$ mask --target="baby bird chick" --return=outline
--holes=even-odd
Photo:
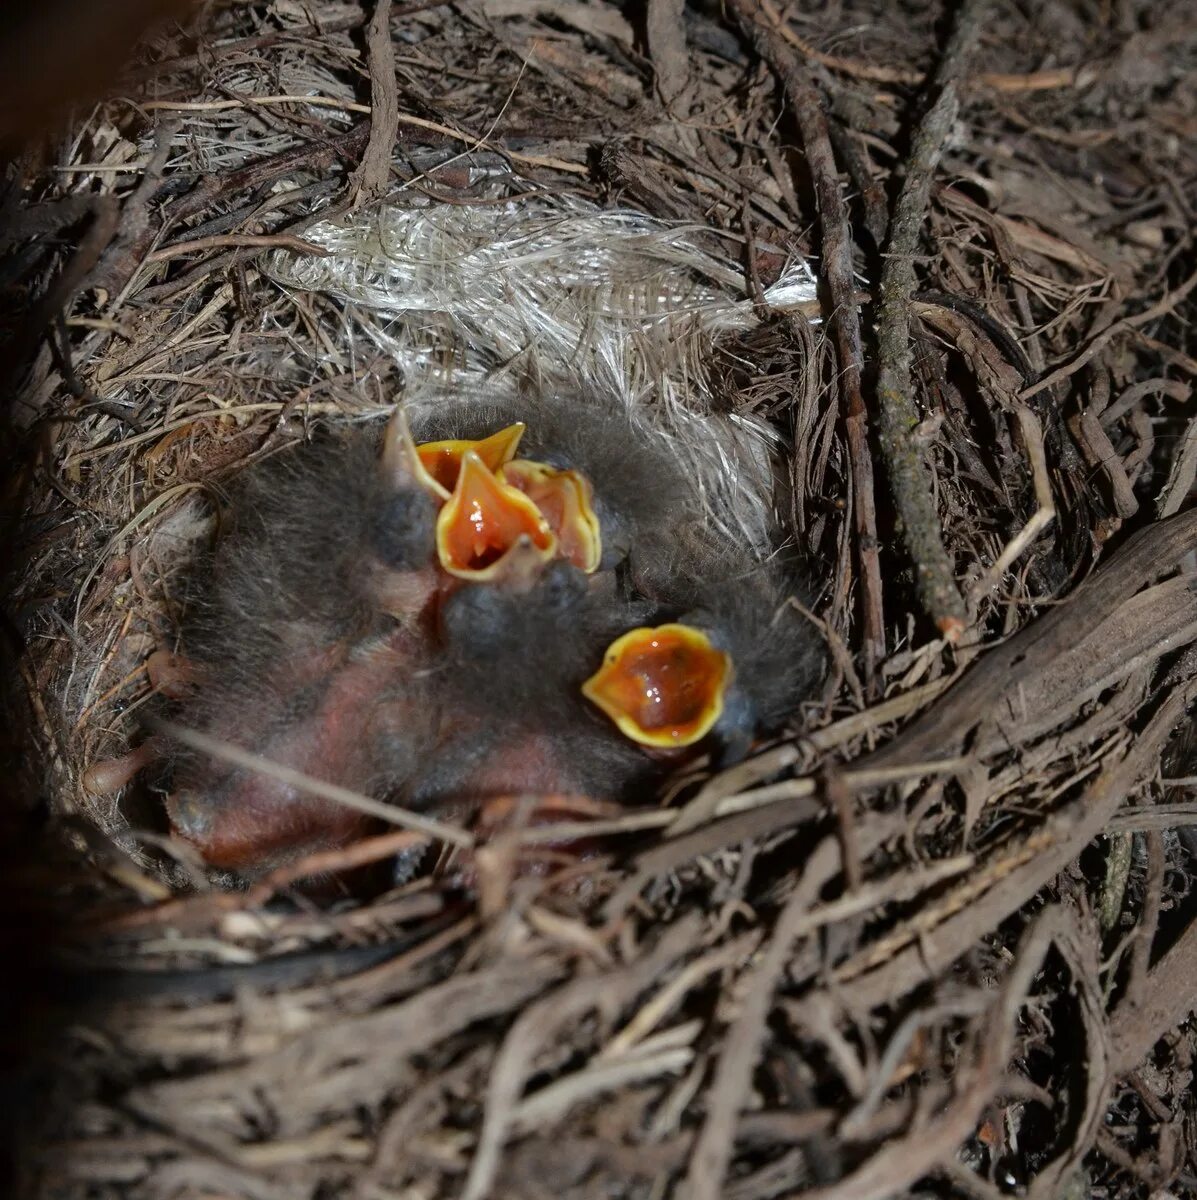
[[[756,732],[782,721],[817,671],[818,656],[784,606],[792,581],[709,528],[698,491],[667,443],[620,407],[577,396],[494,403],[461,400],[417,416],[413,436],[399,412],[383,436],[359,431],[298,449],[248,473],[234,496],[229,529],[217,542],[204,601],[183,646],[199,673],[199,687],[177,716],[180,723],[319,779],[416,810],[461,815],[506,796],[561,794],[628,802],[678,760],[707,748],[725,759],[744,753]],[[364,829],[355,810],[308,796],[266,774],[235,769],[174,746],[171,822],[213,865],[252,874],[312,848],[342,844]]]

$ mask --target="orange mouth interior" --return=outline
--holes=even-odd
[[[537,507],[557,538],[558,555],[588,574],[598,569],[602,554],[601,528],[592,504],[593,493],[589,481],[576,471],[556,469],[542,463],[522,459],[509,462],[502,468],[501,476],[503,480],[526,495]]]
[[[474,452],[491,472],[496,472],[513,458],[526,427],[523,422],[517,422],[483,439],[473,440],[448,440],[425,443],[417,446],[417,454],[425,470],[447,493],[451,493],[456,485],[464,457],[469,452]]]
[[[606,714],[627,737],[644,746],[671,748],[693,745],[707,735],[722,715],[726,690],[732,675],[731,657],[714,647],[709,638],[697,629],[677,623],[651,628],[635,628],[611,643],[601,667],[582,687],[583,694]]]
[[[551,560],[557,548],[556,538],[537,506],[519,490],[503,482],[485,463],[477,452],[471,449],[463,454],[452,494],[437,516],[436,543],[441,566],[450,574],[476,581],[503,578],[505,561],[518,547],[525,555],[529,550],[542,561]]]

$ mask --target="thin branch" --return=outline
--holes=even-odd
[[[369,67],[371,83],[371,125],[368,143],[360,165],[354,173],[351,188],[356,204],[366,203],[384,196],[389,183],[392,152],[398,135],[399,121],[395,56],[390,27],[391,0],[376,0],[375,9],[368,28],[367,39]]]
[[[1115,321],[1097,333],[1079,354],[1069,361],[1023,390],[1019,398],[1024,401],[1070,377],[1090,362],[1098,352],[1119,334],[1131,331],[1166,315],[1177,307],[1197,285],[1197,273],[1194,273],[1179,286],[1163,295],[1160,300],[1141,313]]]
[[[879,373],[877,386],[880,440],[907,548],[915,566],[918,590],[924,607],[946,639],[955,641],[966,626],[966,608],[955,582],[953,564],[943,542],[927,463],[916,430],[921,420],[912,395],[910,335],[910,309],[916,286],[914,263],[925,215],[933,175],[958,111],[957,84],[978,37],[987,0],[968,0],[960,13],[937,75],[938,97],[915,130],[903,185],[893,211],[882,278],[878,330]]]
[[[759,965],[753,970],[740,1012],[728,1033],[708,1096],[707,1115],[690,1157],[685,1193],[692,1200],[716,1200],[724,1194],[723,1182],[731,1156],[739,1113],[746,1105],[774,993],[791,955],[792,945],[820,889],[840,866],[840,854],[834,839],[826,839],[812,854],[777,923],[774,935]]]
[[[157,249],[145,257],[145,264],[151,264],[194,253],[221,248],[283,248],[296,253],[323,257],[331,253],[325,248],[291,234],[274,234],[270,235],[219,235],[183,241]]]
[[[851,238],[845,205],[831,144],[827,118],[815,88],[798,70],[794,54],[757,0],[728,0],[745,33],[782,83],[799,128],[814,184],[822,241],[822,269],[830,300],[829,324],[836,344],[840,383],[845,397],[845,425],[851,463],[853,511],[860,567],[863,613],[863,649],[866,673],[870,678],[885,651],[883,599],[879,558],[872,460],[868,446],[868,417],[861,390],[863,359],[859,314],[855,299]]]
[[[975,1057],[969,1079],[967,1068],[958,1069],[956,1077],[965,1080],[949,1103],[930,1125],[916,1126],[906,1137],[887,1142],[882,1149],[834,1185],[802,1193],[809,1200],[879,1200],[899,1193],[933,1168],[937,1162],[953,1154],[959,1145],[975,1130],[979,1117],[1001,1087],[1004,1069],[1013,1051],[1015,1018],[1027,1000],[1033,982],[1051,946],[1072,940],[1072,929],[1066,911],[1059,907],[1046,910],[1022,938],[1015,962],[989,1012],[975,1024]]]

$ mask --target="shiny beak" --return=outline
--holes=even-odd
[[[417,451],[424,469],[444,489],[446,497],[455,487],[466,452],[474,451],[491,472],[495,473],[513,459],[526,427],[523,422],[517,422],[481,440],[448,440],[424,443],[417,447]]]
[[[559,556],[590,575],[598,568],[602,555],[601,527],[592,505],[593,492],[590,483],[580,473],[570,470],[559,470],[542,463],[526,460],[513,460],[504,465],[499,473],[502,480],[527,496],[538,508],[557,539]]]
[[[436,539],[439,562],[447,574],[477,582],[510,580],[514,574],[521,577],[553,557],[557,548],[556,538],[535,504],[525,494],[498,479],[475,450],[465,451],[452,493],[437,516]]]
[[[581,686],[583,695],[610,717],[625,736],[644,746],[664,748],[690,747],[709,733],[723,713],[725,694],[733,676],[730,656],[715,648],[704,632],[675,622],[654,628],[635,628],[619,638],[608,648],[601,668]]]

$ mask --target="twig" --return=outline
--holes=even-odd
[[[739,1014],[727,1035],[709,1092],[706,1119],[694,1145],[689,1164],[685,1192],[689,1200],[718,1200],[723,1194],[723,1182],[731,1156],[738,1114],[745,1107],[775,989],[790,957],[795,935],[822,887],[840,866],[840,852],[834,839],[825,839],[813,852],[777,923],[773,937],[759,965],[754,969]]]
[[[846,885],[850,894],[859,891],[863,880],[861,858],[855,823],[856,817],[850,792],[841,772],[830,765],[823,773],[823,788],[836,820]]]
[[[894,207],[880,286],[881,298],[878,320],[879,373],[877,387],[880,440],[908,551],[914,563],[921,602],[945,638],[954,642],[966,626],[966,609],[955,581],[952,561],[944,546],[929,477],[930,473],[916,431],[920,419],[912,397],[910,334],[910,307],[916,287],[914,264],[934,172],[958,112],[957,83],[979,35],[987,0],[967,0],[945,52],[936,81],[941,92],[915,131],[903,185]]]
[[[834,977],[843,982],[851,980],[854,1002],[864,1006],[893,1000],[938,974],[969,949],[984,931],[993,928],[1042,889],[1097,836],[1131,791],[1155,770],[1161,748],[1187,704],[1197,692],[1197,683],[1190,681],[1170,695],[1123,757],[1107,765],[1088,788],[1051,818],[1022,844],[999,854],[989,863],[982,863],[962,887],[943,896],[939,910],[923,909],[914,925],[904,927],[835,969]]]
[[[1153,829],[1144,835],[1147,857],[1147,871],[1140,917],[1131,949],[1131,959],[1124,1003],[1132,1008],[1142,1005],[1144,989],[1147,985],[1151,952],[1158,928],[1165,868],[1165,856],[1162,835]]]
[[[1099,905],[1099,917],[1102,933],[1107,935],[1115,929],[1121,915],[1126,886],[1132,859],[1133,836],[1129,831],[1107,831],[1109,846]]]
[[[171,205],[169,216],[172,224],[176,226],[216,207],[216,202],[239,192],[266,188],[281,176],[299,172],[306,172],[318,177],[331,175],[338,163],[355,159],[368,139],[371,128],[370,121],[363,121],[342,132],[273,154],[222,174],[203,177],[194,190]],[[236,101],[241,108],[249,107],[248,101]]]
[[[624,969],[604,976],[601,989],[587,975],[574,979],[525,1009],[507,1035],[493,1065],[487,1090],[485,1114],[473,1161],[460,1200],[481,1200],[490,1194],[503,1144],[511,1130],[523,1086],[534,1068],[536,1051],[567,1021],[575,1021],[595,1007],[609,1008],[623,1005],[661,976],[700,939],[697,915],[679,920],[665,930],[655,948]]]
[[[269,107],[292,104],[370,115],[372,111],[372,106],[327,96],[295,94],[276,94],[260,96],[247,96],[238,98],[207,101],[188,101],[152,100],[143,102],[138,106],[147,111],[192,112],[215,112],[232,111],[257,107]]]
[[[1020,395],[1020,399],[1025,401],[1070,377],[1085,366],[1106,345],[1119,334],[1136,329],[1167,314],[1183,301],[1197,285],[1197,272],[1177,287],[1166,293],[1152,306],[1140,313],[1116,321],[1097,333],[1077,356],[1025,389]]]
[[[1076,614],[1084,613],[1088,629],[1096,628],[1154,579],[1174,568],[1179,559],[1197,545],[1197,512],[1187,512],[1150,525],[1129,538],[1099,571],[1089,576],[1066,601],[987,654],[954,684],[945,700],[926,711],[892,741],[854,764],[859,769],[900,762],[923,761],[957,753],[966,738],[993,712],[1003,697],[1022,686],[1029,670],[1046,671],[1054,661],[1077,644]]]
[[[1029,406],[1019,400],[1015,386],[995,364],[995,358],[1009,363],[1023,383],[1033,377],[1032,369],[1017,343],[981,310],[959,297],[937,292],[923,292],[912,308],[923,320],[952,337],[960,351],[969,359],[980,378],[988,379],[995,401],[1016,418],[1030,468],[1037,507],[1026,523],[1007,543],[994,561],[969,589],[968,602],[973,614],[980,601],[998,585],[1006,571],[1057,516],[1047,463],[1041,422]]]
[[[165,119],[155,131],[154,147],[141,179],[122,207],[119,230],[88,282],[88,286],[104,289],[114,295],[122,292],[139,268],[142,256],[157,235],[150,222],[150,205],[161,184],[171,154],[174,135],[177,130],[177,122]]]
[[[642,1080],[657,1078],[665,1074],[682,1072],[694,1058],[694,1050],[688,1047],[667,1047],[653,1054],[610,1063],[596,1064],[554,1080],[520,1102],[512,1117],[513,1131],[519,1135],[560,1125],[568,1116],[572,1108],[594,1097],[596,1093],[626,1088]]]
[[[167,721],[154,720],[148,723],[157,731],[190,748],[246,770],[255,771],[312,795],[338,803],[384,821],[466,849],[474,845],[474,838],[461,828],[372,798],[313,777],[239,748],[227,742]]]
[[[718,947],[690,962],[668,981],[598,1053],[592,1061],[599,1063],[615,1060],[628,1055],[640,1043],[645,1040],[656,1026],[679,1002],[685,995],[710,974],[735,966],[754,951],[759,941],[759,935],[753,931]]]
[[[1115,514],[1124,520],[1134,516],[1139,506],[1132,484],[1122,460],[1104,429],[1098,415],[1090,409],[1084,409],[1069,420],[1069,427],[1080,447],[1087,464],[1104,475],[1109,486]]]
[[[321,875],[335,875],[377,862],[427,843],[427,837],[410,830],[399,830],[355,841],[347,846],[311,852],[295,863],[287,864],[272,871],[245,893],[245,908],[254,908],[265,904],[279,891],[303,879]]]
[[[357,29],[364,21],[364,15],[359,9],[347,17],[322,19],[319,24],[297,26],[248,37],[233,39],[213,45],[204,43],[201,52],[153,62],[126,73],[124,79],[125,84],[134,85],[201,67],[206,70],[223,58],[268,49],[281,42],[332,35]]]
[[[872,681],[877,663],[885,654],[883,595],[880,571],[872,461],[868,446],[868,417],[861,390],[863,356],[858,308],[855,302],[851,236],[825,114],[814,86],[798,71],[792,52],[756,0],[729,0],[729,5],[756,48],[781,81],[799,127],[813,180],[822,240],[822,269],[832,306],[829,321],[836,344],[839,378],[845,399],[845,425],[851,463],[853,511],[860,568],[863,614],[862,646],[866,676]]]
[[[203,1110],[205,1120],[217,1125],[225,1112],[229,1123],[253,1120],[240,1102],[252,1093],[255,1104],[288,1112],[289,1131],[296,1133],[320,1126],[322,1115],[344,1104],[376,1105],[384,1095],[412,1086],[412,1061],[478,1021],[498,1016],[527,1003],[560,975],[560,965],[546,958],[527,959],[511,956],[492,966],[458,974],[419,991],[396,1004],[383,1005],[361,1015],[349,1013],[286,1036],[280,1029],[277,1049],[215,1069],[148,1082],[128,1094],[129,1107],[169,1128],[195,1128],[195,1112]],[[297,1091],[309,1102],[299,1111],[287,1107],[286,1098]]]
[[[926,81],[926,76],[916,69],[888,66],[873,62],[846,58],[820,51],[810,42],[782,23],[780,15],[771,3],[766,0],[761,5],[785,38],[805,56],[833,71],[877,83],[916,86]],[[1078,66],[1046,69],[1028,73],[985,72],[965,83],[969,90],[980,87],[1011,94],[1088,87],[1098,74],[1095,64],[1082,64]]]
[[[267,235],[217,235],[177,242],[154,251],[143,260],[147,265],[206,250],[230,247],[237,248],[281,248],[290,250],[295,253],[326,257],[330,252],[325,248],[296,236],[288,234],[271,234]]]
[[[1197,921],[1191,921],[1187,929],[1149,973],[1138,1004],[1123,1003],[1118,1009],[1111,1027],[1111,1039],[1113,1044],[1112,1069],[1118,1075],[1139,1067],[1157,1040],[1175,1028],[1197,1005]]]
[[[1084,1049],[1078,1056],[1077,1066],[1084,1071],[1083,1103],[1070,1123],[1070,1134],[1056,1157],[1040,1165],[1029,1193],[1031,1200],[1057,1200],[1066,1179],[1073,1175],[1100,1135],[1113,1081],[1110,1066],[1112,1052],[1109,1025],[1103,1000],[1098,983],[1097,940],[1091,919],[1064,914],[1068,910],[1058,909],[1060,920],[1052,935],[1055,947],[1068,966],[1079,1022],[1084,1034]]]
[[[390,27],[391,0],[377,0],[367,33],[368,60],[371,84],[371,127],[365,153],[352,178],[351,187],[355,205],[379,199],[385,194],[389,183],[391,159],[398,132],[399,122],[395,56]]]
[[[970,599],[974,604],[995,587],[1009,568],[1036,539],[1043,530],[1055,520],[1057,514],[1051,487],[1044,444],[1042,426],[1037,416],[1027,405],[1017,403],[1014,409],[1031,469],[1037,507],[1025,524],[1007,543],[994,561],[970,590]]]
[[[1197,419],[1190,421],[1185,432],[1180,452],[1174,456],[1167,482],[1157,500],[1157,510],[1160,517],[1170,516],[1179,511],[1187,500],[1197,475]]]
[[[1064,909],[1048,909],[1023,938],[1015,963],[991,1009],[974,1025],[976,1054],[971,1080],[954,1095],[951,1102],[930,1125],[916,1126],[905,1138],[894,1140],[833,1186],[802,1193],[804,1200],[876,1200],[895,1195],[927,1173],[938,1160],[949,1155],[974,1131],[981,1113],[1000,1087],[1005,1066],[1011,1054],[1016,1015],[1027,999],[1033,981],[1052,945],[1068,937],[1070,930]]]
[[[681,97],[686,88],[691,67],[686,41],[686,26],[683,18],[684,0],[648,0],[645,21],[645,34],[656,77],[657,90],[667,108]]]
[[[986,994],[975,990],[964,992],[941,1003],[918,1007],[905,1016],[889,1036],[885,1049],[872,1072],[873,1077],[867,1089],[863,1091],[858,1102],[845,1116],[837,1129],[837,1134],[844,1138],[859,1137],[861,1128],[875,1113],[886,1093],[893,1089],[898,1072],[909,1053],[910,1045],[921,1032],[949,1018],[974,1017],[985,1011],[988,1006]]]

